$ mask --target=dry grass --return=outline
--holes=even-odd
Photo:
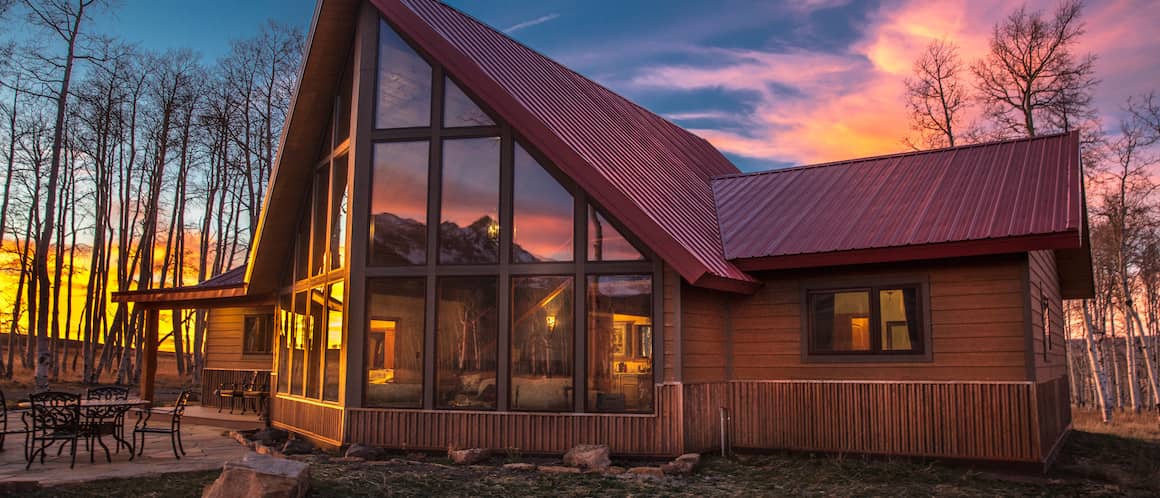
[[[156,388],[161,400],[176,399],[177,395],[182,389],[192,387],[187,377],[182,377],[177,375],[175,356],[171,353],[159,353],[158,358],[158,368],[156,378]],[[21,368],[18,361],[12,379],[0,380],[0,388],[3,392],[9,404],[13,405],[20,400],[26,400],[35,387],[34,376],[34,370]],[[87,389],[96,386],[80,383],[81,374],[79,370],[73,371],[62,369],[61,376],[58,381],[50,382],[50,389],[82,394]],[[107,373],[102,377],[100,385],[113,385],[115,374]],[[132,394],[137,396],[139,386],[134,384],[129,384]]]

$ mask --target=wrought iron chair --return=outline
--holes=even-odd
[[[244,414],[245,408],[245,396],[246,390],[256,382],[257,376],[257,371],[254,371],[247,382],[243,384],[231,383],[221,383],[215,393],[218,396],[219,414],[227,401],[230,407],[229,413],[233,414],[236,405],[240,403]]]
[[[252,376],[250,381],[243,389],[242,415],[246,414],[247,405],[252,403],[253,409],[261,418],[265,412],[264,407],[268,393],[268,388],[269,376],[263,376],[256,370]]]
[[[31,449],[26,469],[30,468],[38,452],[43,465],[47,447],[57,442],[64,443],[71,442],[70,453],[70,469],[75,466],[77,440],[82,435],[81,426],[80,396],[68,393],[49,391],[30,395],[32,420]]]
[[[21,422],[21,427],[10,426],[8,419],[9,413],[5,396],[0,390],[0,451],[2,451],[7,435],[13,435],[22,434],[25,440],[23,446],[25,459],[29,460],[29,453],[30,449],[29,440],[31,433],[29,417],[29,412],[26,410],[19,411]]]
[[[103,434],[112,434],[117,442],[116,450],[118,454],[122,446],[132,449],[124,437],[125,414],[128,408],[122,407],[112,407],[90,410],[86,414],[86,418],[99,425],[91,425],[86,422],[91,436],[99,437]],[[128,400],[130,391],[128,387],[106,386],[86,390],[85,400]]]
[[[154,412],[153,410],[145,410],[138,412],[138,419],[134,428],[134,446],[137,450],[137,456],[143,454],[145,438],[146,434],[166,434],[170,436],[174,454],[178,460],[185,454],[181,438],[181,419],[191,394],[190,390],[185,390],[178,396],[175,406],[170,410],[157,410],[157,413],[170,414],[170,423],[168,427],[158,426],[150,427],[148,424]],[[140,445],[137,444],[137,437],[140,433]]]

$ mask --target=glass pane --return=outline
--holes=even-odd
[[[809,297],[811,331],[814,350],[824,352],[870,351],[870,291],[845,291],[841,292],[813,293]]]
[[[462,277],[439,279],[437,315],[437,337],[436,407],[440,408],[495,409],[497,392],[496,377],[498,333],[497,298],[497,280],[491,277]]]
[[[573,277],[528,277],[512,279],[511,394],[511,408],[519,410],[554,411],[571,411],[573,406]]]
[[[609,223],[605,216],[594,207],[589,206],[588,237],[589,241],[588,252],[588,261],[635,261],[644,259],[641,253],[628,241],[622,236],[620,232]]]
[[[298,232],[295,241],[295,251],[294,274],[296,280],[301,280],[308,277],[307,271],[309,266],[309,240],[310,236],[309,227],[309,216],[302,216],[298,226]]]
[[[326,309],[326,296],[323,288],[315,288],[310,291],[309,315],[310,325],[306,343],[307,375],[305,396],[309,398],[320,398],[321,364],[323,352],[323,342],[327,332]]]
[[[311,275],[318,275],[322,273],[325,267],[324,258],[328,231],[327,224],[327,214],[329,187],[329,164],[320,169],[316,174],[314,180],[314,187],[312,219],[311,266]]]
[[[425,60],[411,49],[409,45],[396,34],[385,21],[380,21],[380,28],[378,61],[376,127],[381,129],[388,128],[420,127],[429,126],[430,122],[431,88],[432,76],[430,67]]]
[[[347,181],[348,167],[348,156],[344,155],[335,160],[332,173],[330,219],[330,241],[329,248],[331,269],[338,269],[343,267],[345,258],[346,228],[348,209]]]
[[[304,369],[306,351],[306,337],[309,333],[310,323],[308,312],[308,292],[300,292],[295,295],[293,306],[293,335],[291,339],[291,349],[290,393],[296,395],[303,395]]]
[[[369,325],[367,331],[366,360],[367,364],[365,401],[367,407],[394,408],[418,408],[422,406],[423,377],[423,359],[425,303],[425,286],[423,278],[368,279],[368,305]]]
[[[339,397],[341,351],[342,345],[344,290],[344,285],[341,281],[329,286],[329,296],[326,302],[326,330],[324,360],[324,376],[323,401],[338,401]]]
[[[488,138],[449,140],[443,142],[442,199],[439,252],[440,263],[465,264],[478,264],[497,263],[500,229],[498,219],[499,193],[499,154],[500,138]]]
[[[425,264],[426,258],[428,160],[429,146],[427,141],[419,142],[375,143],[371,199],[371,230],[370,265],[398,265]]]
[[[514,153],[514,204],[512,260],[516,262],[563,261],[573,261],[573,200],[571,194],[550,175],[524,148],[517,144]]]
[[[242,350],[243,354],[265,354],[271,352],[273,320],[273,316],[268,314],[263,314],[259,315],[248,315],[244,317],[243,324],[243,346]]]
[[[588,329],[588,407],[594,411],[651,411],[654,386],[652,371],[652,349],[641,347],[643,337],[652,338],[652,279],[646,275],[592,276],[587,277]]]
[[[491,118],[449,78],[445,77],[444,127],[487,126],[496,124]]]
[[[279,297],[278,304],[277,379],[277,393],[288,393],[290,373],[288,370],[291,341],[293,334],[293,319],[291,295],[285,294]]]
[[[336,104],[338,108],[336,114],[336,135],[335,146],[341,143],[349,137],[352,106],[353,78],[353,69],[356,63],[354,60],[348,62],[343,81],[341,84],[340,93]]]
[[[918,322],[917,289],[913,288],[885,289],[879,291],[879,304],[881,316],[881,346],[883,351],[916,351],[921,350],[920,326]]]

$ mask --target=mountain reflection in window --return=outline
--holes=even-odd
[[[499,199],[499,137],[451,140],[443,141],[442,195],[441,222],[439,229],[439,262],[454,264],[493,264],[498,262],[500,229],[498,213]]]
[[[512,261],[519,263],[550,261],[566,262],[573,260],[573,200],[571,194],[521,146],[517,143],[514,149],[514,207]]]
[[[424,264],[426,260],[428,157],[428,141],[382,143],[375,144],[373,162],[371,204],[370,265],[390,266]]]

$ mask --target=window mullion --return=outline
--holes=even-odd
[[[573,307],[574,313],[573,382],[573,412],[587,412],[587,353],[588,335],[592,332],[588,330],[587,301],[586,297],[588,292],[585,268],[587,257],[587,201],[585,193],[577,189],[573,192],[574,206],[573,212],[575,277],[574,284],[574,300]]]
[[[512,297],[510,268],[513,239],[513,158],[514,154],[511,130],[505,126],[501,134],[500,165],[500,195],[499,218],[500,231],[499,278],[497,302],[499,322],[498,326],[497,365],[496,379],[497,385],[497,409],[501,411],[510,410],[511,374],[511,339],[514,332],[511,321]]]
[[[882,353],[881,334],[880,328],[881,324],[881,309],[879,299],[878,287],[869,287],[870,299],[870,311],[869,315],[871,323],[869,329],[870,336],[871,353]]]

